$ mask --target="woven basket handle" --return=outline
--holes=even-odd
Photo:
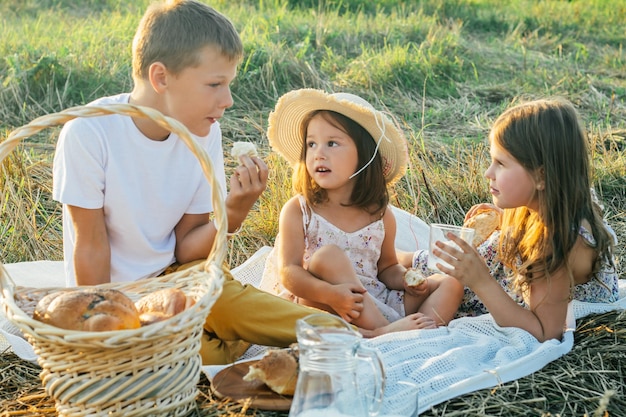
[[[213,165],[206,152],[191,135],[188,129],[177,120],[167,116],[152,108],[128,104],[112,104],[97,106],[80,106],[67,109],[60,112],[40,117],[21,127],[17,128],[10,133],[6,140],[0,143],[0,163],[4,160],[19,143],[23,139],[27,138],[47,128],[63,124],[73,119],[81,117],[92,117],[117,114],[151,119],[160,126],[176,134],[182,139],[199,161],[204,173],[212,188],[212,202],[214,210],[214,221],[217,230],[212,249],[205,264],[205,271],[209,269],[211,264],[222,265],[226,257],[226,235],[228,226],[224,198],[221,187],[214,174]]]

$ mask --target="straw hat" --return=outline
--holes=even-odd
[[[408,157],[406,141],[402,132],[387,115],[377,110],[369,103],[361,97],[348,93],[339,93],[329,94],[323,91],[314,89],[299,89],[284,94],[278,101],[274,110],[269,117],[267,134],[270,146],[287,160],[293,168],[300,159],[304,142],[302,124],[309,113],[319,110],[330,110],[341,114],[355,121],[368,131],[379,145],[379,152],[382,158],[384,178],[389,184],[398,180],[405,173]]]

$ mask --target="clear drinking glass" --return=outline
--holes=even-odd
[[[440,241],[444,243],[459,248],[456,244],[447,237],[447,233],[451,233],[458,236],[466,242],[471,243],[474,236],[474,229],[459,226],[443,224],[430,224],[429,249],[428,260],[427,267],[433,271],[442,272],[437,268],[436,263],[439,263],[450,268],[450,265],[438,257],[433,254],[433,249],[436,248],[435,242]]]

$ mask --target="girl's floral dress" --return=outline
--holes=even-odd
[[[379,259],[382,245],[385,235],[383,220],[379,219],[359,230],[352,232],[345,232],[334,225],[308,207],[303,196],[299,196],[300,205],[302,209],[305,240],[305,250],[303,256],[303,267],[308,269],[308,262],[314,252],[323,246],[333,244],[341,248],[351,259],[357,276],[374,300],[377,306],[385,318],[391,322],[395,321],[405,316],[404,303],[404,291],[390,290],[377,277],[377,263]],[[261,289],[295,301],[296,297],[283,287],[278,276],[276,257],[276,250],[272,249],[266,263],[261,284]]]

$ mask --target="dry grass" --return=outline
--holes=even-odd
[[[518,380],[458,397],[438,405],[421,416],[445,417],[462,416],[585,416],[590,417],[621,416],[626,407],[626,312],[615,311],[608,313],[590,316],[579,321],[575,334],[575,345],[571,352],[549,364],[540,371]],[[3,352],[0,356],[0,410],[4,410],[0,416],[55,416],[54,403],[44,392],[38,376],[40,369],[37,365],[20,359],[12,353]],[[247,406],[217,399],[211,394],[209,381],[201,374],[196,410],[191,416],[242,416],[287,417],[287,412],[270,412],[251,409]]]

